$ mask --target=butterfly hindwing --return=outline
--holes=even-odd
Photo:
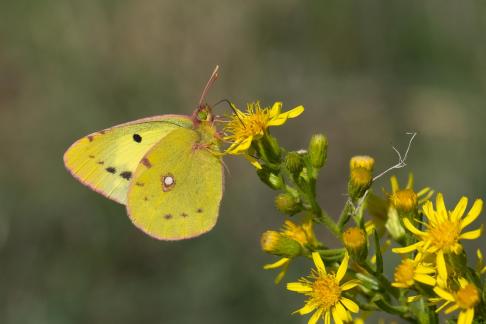
[[[173,115],[163,115],[139,120],[119,125],[87,136],[74,143],[64,154],[64,162],[67,168],[78,180],[92,189],[111,199],[125,205],[129,185],[133,178],[133,174],[144,155],[158,142],[168,134],[176,129],[193,127],[191,119],[185,116]]]
[[[128,193],[127,208],[130,218],[135,225],[151,236],[163,240],[179,240],[200,235],[210,230],[216,223],[223,191],[223,171],[221,159],[209,151],[204,145],[200,145],[201,135],[200,131],[189,129],[177,129],[168,134],[147,153],[136,170]]]

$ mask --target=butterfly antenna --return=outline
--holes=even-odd
[[[201,107],[202,106],[208,91],[217,79],[219,75],[218,73],[219,69],[219,65],[217,65],[214,70],[203,91],[201,97],[199,101],[199,107]]]
[[[228,99],[223,99],[217,102],[217,103],[212,106],[215,107],[220,104],[224,102],[228,104],[231,109],[232,109],[234,114],[238,119],[244,128],[245,128],[245,125],[239,116],[235,107]]]

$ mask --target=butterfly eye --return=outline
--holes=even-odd
[[[205,109],[198,111],[197,116],[198,120],[201,121],[206,121],[208,120],[209,112]]]

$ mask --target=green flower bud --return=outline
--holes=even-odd
[[[292,258],[302,254],[302,247],[299,242],[284,235],[276,231],[269,230],[263,233],[261,239],[261,246],[264,251],[271,254],[279,256]]]
[[[350,176],[348,184],[348,193],[351,198],[355,201],[363,196],[366,191],[370,188],[372,181],[372,176],[371,171],[364,168],[359,167],[357,168],[353,168],[350,172]]]
[[[301,155],[299,153],[295,152],[290,152],[286,155],[285,160],[285,167],[293,174],[299,174],[302,170],[304,164],[303,163],[303,159]]]
[[[293,215],[297,213],[301,210],[301,206],[299,202],[295,197],[288,193],[281,193],[276,197],[275,201],[275,205],[278,210],[284,214]]]
[[[389,208],[387,216],[387,220],[385,224],[385,226],[387,230],[394,240],[400,242],[404,242],[406,232],[400,220],[400,218],[396,209],[394,208]]]
[[[275,190],[279,190],[279,189],[283,188],[283,182],[282,178],[278,175],[269,171],[268,169],[265,168],[257,170],[257,174],[261,180],[271,188]]]
[[[268,133],[265,133],[261,138],[254,142],[255,148],[258,153],[263,160],[273,163],[277,163],[280,162],[281,156],[281,150],[279,145],[277,139],[272,136]]]
[[[327,148],[328,144],[327,137],[322,134],[313,135],[310,141],[308,151],[311,165],[315,168],[322,168],[326,162],[327,156]]]

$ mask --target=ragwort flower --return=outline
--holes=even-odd
[[[420,239],[420,241],[407,247],[392,249],[396,253],[408,253],[417,250],[425,253],[436,254],[436,264],[439,275],[443,278],[447,278],[447,273],[444,254],[450,253],[459,254],[462,250],[462,246],[460,240],[466,239],[470,240],[478,238],[482,232],[482,227],[472,231],[461,233],[463,229],[474,221],[482,211],[483,201],[478,198],[474,203],[468,214],[463,219],[463,215],[466,209],[468,200],[466,197],[462,197],[456,206],[453,211],[448,211],[445,206],[442,194],[438,193],[436,199],[436,210],[434,210],[432,202],[428,201],[423,207],[423,211],[428,220],[425,226],[425,231],[418,230],[407,217],[402,220],[407,229]]]
[[[289,265],[293,258],[290,254],[286,255],[274,253],[275,247],[279,245],[277,242],[290,240],[300,245],[301,250],[305,250],[309,246],[317,246],[319,243],[316,238],[314,232],[312,218],[304,220],[301,226],[289,220],[285,220],[284,225],[280,232],[270,231],[265,232],[262,236],[262,249],[266,252],[277,255],[284,256],[280,259],[272,264],[263,265],[265,270],[269,270],[281,268],[281,270],[275,280],[275,284],[277,284],[282,280],[286,273]],[[273,239],[274,236],[277,239]]]
[[[459,288],[455,290],[445,287],[438,286],[434,288],[434,292],[439,296],[439,300],[445,300],[444,304],[437,309],[438,312],[448,306],[450,306],[445,310],[445,314],[448,314],[460,308],[457,324],[471,324],[474,318],[474,308],[480,301],[480,293],[477,287],[472,283],[463,278],[458,278]]]
[[[270,108],[261,108],[259,102],[247,104],[247,112],[244,112],[232,105],[235,113],[225,127],[225,133],[227,134],[224,139],[232,143],[226,151],[229,154],[243,154],[247,152],[253,141],[258,139],[264,136],[269,126],[279,126],[284,124],[288,119],[298,117],[304,110],[304,106],[299,106],[286,112],[281,112],[282,106],[282,102],[277,102]]]
[[[422,257],[418,253],[414,260],[407,258],[402,260],[400,264],[395,268],[394,277],[394,281],[391,285],[398,288],[408,288],[412,286],[417,282],[432,286],[436,285],[436,279],[432,276],[436,272],[432,265],[421,261]]]
[[[306,278],[301,278],[298,282],[288,283],[287,286],[288,290],[304,294],[309,297],[304,306],[295,312],[303,315],[308,314],[314,311],[308,322],[310,324],[315,324],[321,317],[326,324],[331,323],[331,316],[335,323],[340,323],[347,322],[352,320],[350,312],[357,313],[360,307],[353,301],[343,296],[341,292],[349,290],[357,286],[359,282],[356,280],[351,280],[344,283],[340,284],[347,270],[349,259],[349,255],[346,253],[336,273],[327,273],[325,266],[318,252],[313,252],[312,256],[316,269],[313,269],[310,276]]]

